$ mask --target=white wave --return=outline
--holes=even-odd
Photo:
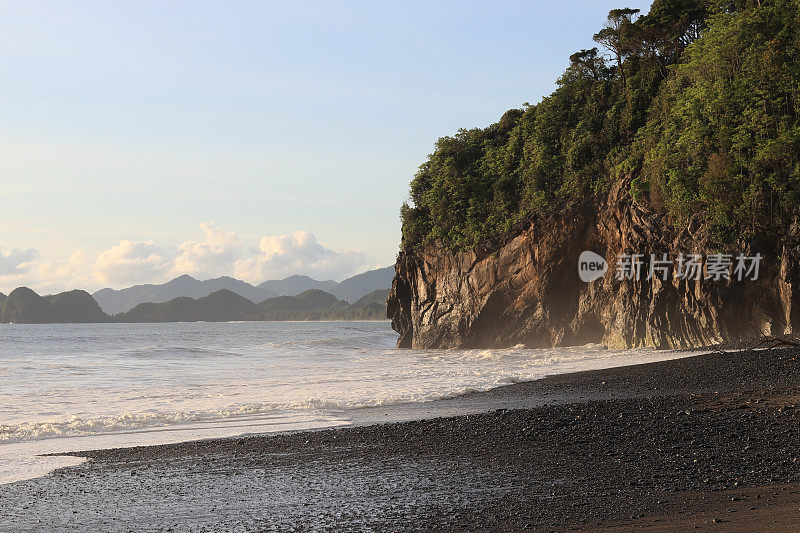
[[[121,350],[114,355],[122,357],[151,358],[168,358],[172,357],[185,358],[218,357],[231,356],[241,356],[241,353],[225,350],[220,350],[202,347],[185,346],[177,345],[169,345],[167,346],[147,346],[139,348]]]
[[[0,357],[3,386],[0,390],[0,456],[14,446],[32,453],[45,443],[86,442],[97,437],[96,446],[121,445],[151,436],[159,442],[165,438],[203,438],[235,434],[243,430],[263,432],[346,423],[346,409],[435,400],[556,374],[680,357],[686,353],[645,351],[610,351],[598,346],[552,349],[527,349],[521,346],[498,350],[394,350],[395,336],[385,322],[339,323],[242,323],[39,325],[22,328],[0,328]]]

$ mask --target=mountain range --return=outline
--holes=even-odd
[[[110,316],[103,312],[98,304],[90,294],[81,290],[73,290],[55,295],[41,296],[25,286],[13,290],[7,297],[0,292],[0,323],[73,323],[136,322],[140,323],[161,322],[191,322],[309,320],[380,320],[386,317],[386,299],[390,290],[386,289],[372,291],[351,305],[333,295],[317,289],[308,290],[293,296],[279,296],[266,299],[257,304],[238,294],[226,289],[219,290],[199,298],[181,296],[162,303],[141,303],[129,311]]]
[[[268,280],[256,286],[228,276],[207,280],[198,280],[188,275],[183,275],[163,284],[144,284],[117,290],[109,288],[101,289],[92,295],[105,313],[113,315],[130,311],[139,304],[148,303],[164,303],[180,297],[199,299],[222,290],[227,290],[255,303],[279,296],[295,296],[310,290],[320,290],[347,302],[354,302],[372,291],[388,289],[391,285],[394,274],[394,267],[391,266],[358,274],[339,282],[330,280],[320,281],[307,276],[295,275],[279,280]]]

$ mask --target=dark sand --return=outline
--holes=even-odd
[[[800,349],[703,355],[660,363],[563,375],[439,402],[353,411],[356,427],[272,436],[258,436],[161,446],[85,452],[90,461],[37,479],[0,486],[0,531],[62,530],[95,531],[296,531],[336,530],[377,531],[418,530],[539,530],[686,531],[800,531]]]

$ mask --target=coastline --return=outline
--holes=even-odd
[[[660,362],[558,375],[434,402],[352,410],[352,427],[262,436],[253,436],[70,454],[92,459],[45,476],[0,487],[5,510],[0,530],[20,531],[43,526],[116,531],[135,529],[288,530],[301,523],[303,530],[347,529],[466,530],[477,524],[486,529],[663,529],[677,526],[738,530],[757,524],[759,530],[786,530],[800,526],[800,467],[795,439],[800,432],[797,410],[800,398],[800,348],[770,350],[709,353]]]

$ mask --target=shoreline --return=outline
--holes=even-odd
[[[134,527],[156,528],[160,516],[171,516],[174,531],[201,529],[281,530],[303,522],[307,531],[337,527],[464,530],[475,524],[508,529],[597,529],[645,526],[657,531],[666,524],[722,528],[756,524],[763,530],[800,526],[798,487],[800,476],[796,438],[800,431],[796,407],[800,401],[800,348],[765,351],[713,352],[665,361],[565,374],[426,403],[364,408],[350,411],[354,425],[340,428],[71,453],[91,460],[41,477],[0,487],[7,514],[0,519],[0,529],[17,532],[37,525],[38,516],[56,517],[61,527],[124,531]]]

